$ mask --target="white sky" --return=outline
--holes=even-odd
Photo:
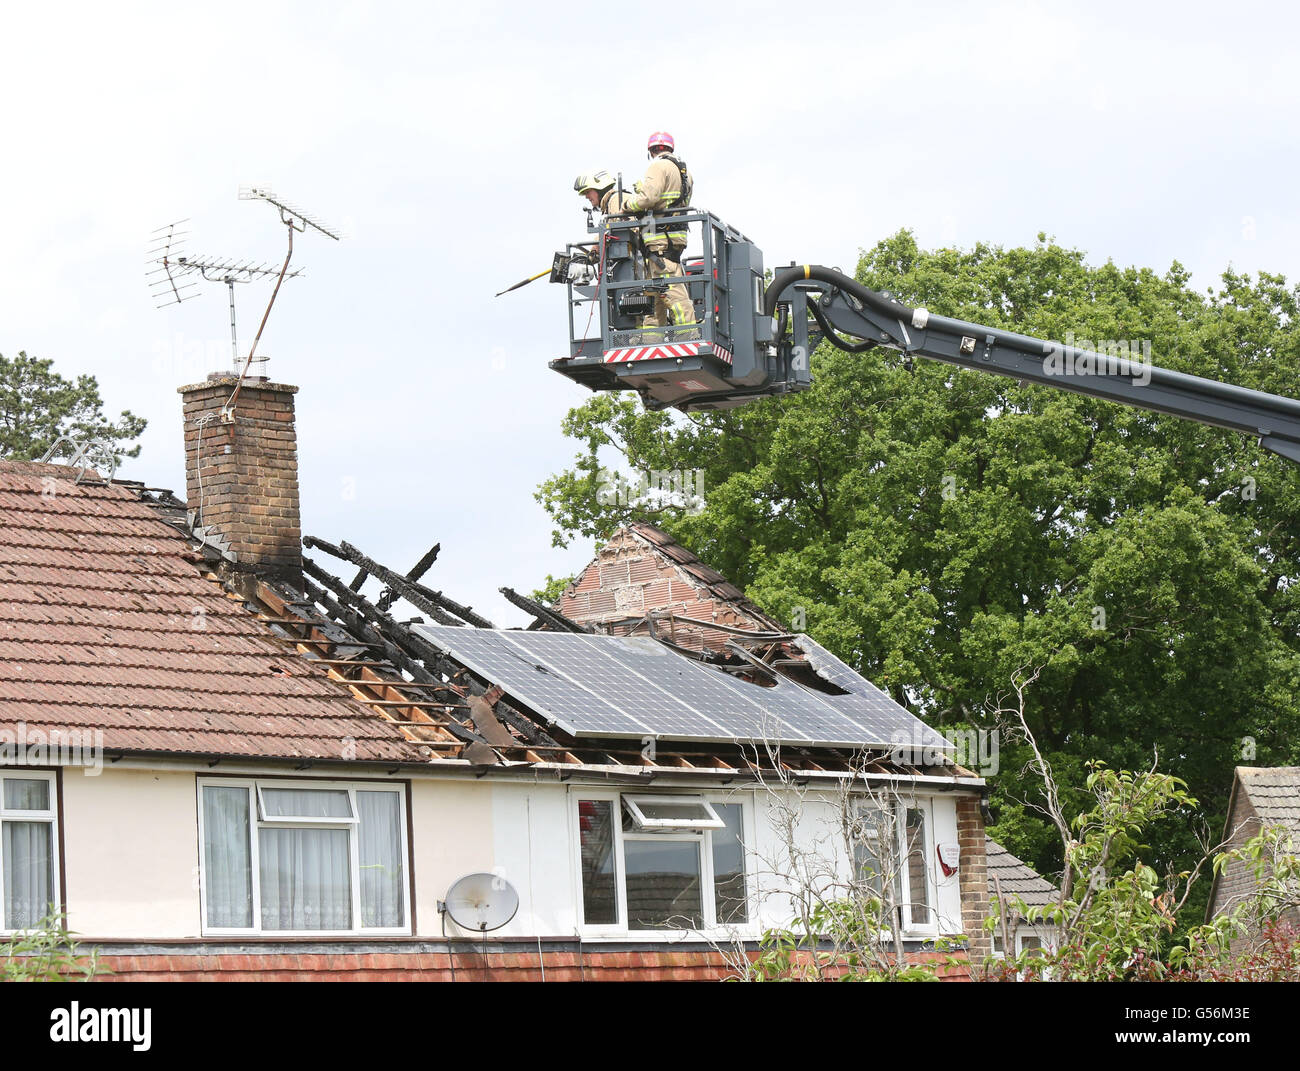
[[[1300,95],[1299,15],[1285,5],[722,3],[635,5],[224,3],[5,5],[0,84],[6,162],[0,171],[0,352],[52,358],[62,375],[94,374],[111,414],[127,407],[150,420],[141,455],[118,474],[184,492],[178,386],[230,364],[225,288],[208,283],[196,300],[158,312],[144,283],[146,236],[163,223],[191,218],[189,252],[280,260],[284,236],[269,205],[237,200],[238,187],[259,182],[350,232],[344,243],[301,235],[294,260],[308,275],[285,283],[263,340],[271,378],[296,383],[304,532],[353,543],[390,566],[405,570],[436,540],[444,550],[427,581],[505,624],[524,621],[495,591],[503,583],[525,590],[586,563],[590,543],[555,551],[534,488],[573,457],[559,422],[587,394],[545,366],[567,343],[563,291],[543,281],[496,300],[494,292],[548,265],[553,250],[585,235],[573,175],[602,166],[639,176],[648,132],[669,129],[696,177],[695,201],[744,231],[764,249],[767,264],[818,262],[852,269],[859,250],[907,225],[924,245],[1031,244],[1040,229],[1102,261],[1165,269],[1177,258],[1207,287],[1223,269],[1300,273],[1296,116]],[[246,348],[269,296],[269,285],[239,289],[240,336]]]

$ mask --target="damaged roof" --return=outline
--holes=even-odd
[[[438,555],[436,546],[403,575],[350,546],[308,537],[303,543],[356,569],[347,581],[305,556],[298,581],[248,571],[194,532],[183,502],[164,492],[121,481],[106,483],[65,466],[0,461],[0,603],[0,728],[103,730],[105,751],[279,759],[447,763],[504,769],[552,766],[649,773],[648,767],[726,775],[778,770],[807,774],[927,777],[979,785],[979,778],[939,756],[924,758],[814,743],[765,747],[763,741],[667,739],[649,755],[636,739],[576,737],[509,689],[509,682],[480,674],[421,634],[417,626],[428,618],[455,631],[490,630],[493,623],[421,580]],[[717,645],[690,652],[648,621],[639,622],[663,646],[750,681],[781,676],[850,706],[865,697],[892,701],[820,647],[816,666],[809,660],[809,639],[763,627],[696,622],[718,633]],[[606,632],[504,588],[507,598],[533,615],[532,632]],[[694,560],[697,574],[733,605],[738,591]],[[397,600],[413,606],[425,616],[402,622],[392,615]],[[374,600],[362,592],[372,578],[384,586]]]
[[[665,631],[679,648],[722,651],[726,637],[715,626],[736,627],[749,631],[762,630],[784,631],[784,626],[759,608],[735,585],[662,530],[648,523],[632,523],[618,530],[598,549],[597,556],[559,597],[555,609],[569,618],[618,635],[637,631],[646,615],[652,611],[666,622]]]
[[[0,729],[35,731],[102,730],[106,750],[297,758],[343,758],[420,761],[424,756],[399,730],[381,721],[345,687],[297,655],[296,649],[200,572],[190,541],[128,486],[87,479],[76,483],[77,471],[68,466],[0,461]]]

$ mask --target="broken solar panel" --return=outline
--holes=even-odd
[[[835,685],[844,688],[844,670],[856,678],[856,689],[830,696],[781,677],[773,688],[742,681],[723,671],[681,655],[650,638],[419,625],[416,629],[438,648],[575,737],[654,737],[716,741],[771,741],[776,743],[852,747],[952,747],[947,741],[837,660]],[[834,658],[808,641],[818,654]]]
[[[884,692],[810,637],[803,633],[796,635],[796,644],[806,656],[815,674],[850,694],[843,696],[819,696],[847,713],[856,710],[858,719],[874,725],[889,726],[891,734],[906,734],[909,747],[952,751],[956,748],[949,740],[919,721]]]

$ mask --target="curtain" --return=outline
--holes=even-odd
[[[400,824],[401,812],[397,793],[359,790],[356,795],[360,821],[359,838],[359,853],[362,926],[397,927],[403,925],[402,895],[403,871],[402,866]]]
[[[249,927],[253,926],[252,909],[249,790],[245,788],[205,786],[203,790],[204,822],[204,872],[206,896],[207,924],[211,927]]]
[[[48,822],[18,821],[5,821],[0,839],[0,854],[3,858],[4,908],[4,926],[12,930],[34,927],[50,912],[53,899],[52,824]]]
[[[347,790],[342,790],[262,788],[262,797],[267,817],[353,818]]]
[[[50,811],[49,789],[51,783],[44,779],[4,778],[3,807],[7,810]]]
[[[263,827],[259,831],[260,888],[262,928],[270,930],[346,930],[352,928],[349,846],[350,831],[346,829],[281,828]]]

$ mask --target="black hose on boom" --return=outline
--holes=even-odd
[[[815,301],[809,301],[808,308],[821,329],[825,339],[838,348],[851,353],[860,353],[869,351],[880,344],[874,339],[866,339],[859,343],[852,343],[837,334],[832,326],[827,320]]]
[[[854,297],[875,310],[892,318],[905,318],[910,319],[914,310],[858,283],[855,279],[840,272],[818,265],[801,265],[784,269],[775,275],[764,296],[764,315],[773,316],[780,296],[790,285],[800,281],[813,280],[826,283]]]

